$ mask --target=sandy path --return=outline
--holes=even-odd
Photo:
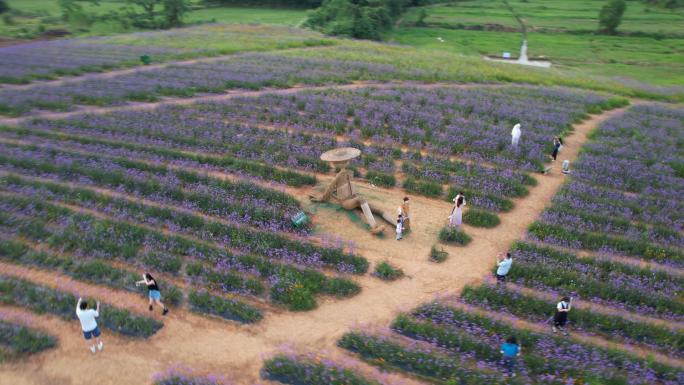
[[[413,230],[403,241],[397,242],[390,235],[382,238],[371,235],[366,229],[344,212],[339,212],[331,205],[311,204],[304,195],[300,197],[305,206],[316,213],[315,219],[319,231],[338,235],[345,240],[354,240],[359,252],[373,262],[388,259],[405,271],[408,277],[390,284],[368,276],[355,279],[363,288],[362,293],[350,299],[340,300],[322,298],[318,310],[301,313],[268,314],[261,323],[248,327],[241,327],[180,312],[166,319],[164,328],[146,342],[136,341],[123,341],[124,346],[114,346],[106,351],[107,360],[89,357],[87,351],[65,350],[62,346],[21,363],[0,369],[0,384],[14,385],[50,383],[55,384],[115,384],[144,383],[155,373],[176,364],[184,364],[200,371],[223,374],[241,384],[263,383],[258,375],[263,356],[286,346],[307,351],[323,351],[332,356],[347,354],[335,347],[336,340],[351,328],[366,325],[386,326],[399,311],[408,310],[443,292],[456,293],[466,284],[481,281],[490,271],[497,253],[504,251],[516,240],[520,239],[566,179],[555,167],[549,175],[539,178],[539,185],[531,189],[528,197],[515,200],[515,207],[510,213],[500,214],[502,224],[493,230],[465,227],[474,239],[468,247],[444,247],[450,254],[446,262],[439,264],[428,262],[427,256],[450,210],[450,203],[416,196],[412,198]],[[575,131],[567,137],[561,159],[574,160],[588,132],[606,119],[623,112],[624,108],[598,115],[574,127]],[[384,202],[389,209],[398,204],[405,193],[398,190],[385,190],[361,183],[358,190],[370,200]],[[75,325],[53,330],[61,340],[73,342],[80,339]],[[113,339],[110,346],[121,342]]]

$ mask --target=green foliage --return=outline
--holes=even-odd
[[[598,333],[609,339],[622,338],[632,341],[654,345],[660,350],[665,351],[684,352],[684,333],[666,327],[624,318],[619,315],[598,313],[574,307],[569,314],[569,322],[575,327],[586,331]],[[461,295],[463,301],[473,304],[483,304],[492,309],[505,311],[517,316],[538,321],[545,321],[555,313],[555,302],[515,292],[506,288],[502,285],[493,286],[487,285],[482,285],[477,287],[466,286]]]
[[[445,243],[452,244],[456,244],[462,246],[467,245],[472,239],[471,237],[461,230],[455,227],[446,226],[442,228],[438,236],[440,241]]]
[[[53,314],[65,319],[74,319],[77,299],[74,295],[44,286],[37,285],[20,279],[0,276],[0,303],[23,307],[40,314]],[[103,303],[100,310],[100,316],[98,320],[98,325],[127,336],[145,338],[153,336],[164,324],[151,318],[134,314],[124,309],[114,307]]]
[[[614,236],[610,236],[599,233],[592,233],[569,229],[558,225],[547,224],[540,222],[534,222],[527,231],[542,241],[548,238],[570,242],[579,244],[583,249],[592,250],[599,250],[603,248],[609,248],[618,252],[642,258],[648,260],[653,260],[659,262],[671,262],[680,263],[684,262],[684,254],[680,251],[676,249],[661,246],[642,240],[635,240]]]
[[[2,320],[0,320],[0,347],[5,349],[0,349],[0,363],[5,358],[12,359],[36,353],[56,346],[57,340],[53,337],[31,328],[21,325]],[[3,355],[3,350],[8,350],[8,354]]]
[[[181,26],[183,23],[183,18],[185,14],[189,9],[189,4],[187,0],[163,0],[164,10],[164,18],[165,16],[164,26],[167,28],[172,28]]]
[[[389,29],[408,4],[408,0],[377,0],[373,1],[357,0],[324,0],[321,6],[309,15],[305,25],[331,35],[339,35],[362,39],[380,40],[382,31]]]
[[[448,257],[448,252],[442,249],[438,250],[436,245],[431,246],[430,255],[430,260],[434,262],[440,263],[445,261]]]
[[[395,179],[394,175],[373,171],[368,171],[365,176],[365,177],[369,182],[378,186],[385,187],[394,187],[396,183],[396,179]]]
[[[441,184],[436,182],[421,180],[417,180],[412,177],[407,177],[403,183],[403,187],[406,191],[430,197],[439,197],[443,195],[443,189]]]
[[[537,287],[541,284],[554,290],[559,291],[576,293],[585,298],[599,298],[624,303],[627,308],[638,308],[645,306],[653,308],[655,313],[684,315],[684,303],[668,296],[639,290],[623,286],[617,286],[612,283],[615,273],[621,273],[632,277],[661,282],[669,282],[681,285],[684,284],[684,279],[674,277],[662,271],[657,271],[605,260],[590,258],[582,259],[581,263],[591,267],[588,271],[594,271],[591,275],[580,274],[573,266],[581,260],[576,255],[559,251],[549,247],[538,246],[530,243],[516,242],[510,250],[542,255],[547,259],[553,259],[555,264],[530,263],[516,259],[515,266],[508,275],[513,281],[533,287]]]
[[[375,381],[369,380],[359,375],[352,370],[333,365],[328,366],[320,362],[310,360],[306,358],[298,358],[282,355],[278,355],[265,361],[262,371],[266,379],[285,384],[298,385],[336,385],[340,384],[351,385],[380,385]]]
[[[436,353],[432,353],[420,348],[410,348],[383,337],[376,337],[356,332],[352,332],[344,335],[338,342],[338,346],[358,354],[363,358],[384,367],[390,367],[401,369],[431,378],[438,379],[445,384],[457,384],[480,385],[491,384],[491,378],[481,378],[469,370],[460,365],[455,365],[452,357]]]
[[[601,9],[599,13],[599,21],[600,31],[609,34],[615,34],[618,27],[622,20],[622,17],[627,7],[625,0],[609,0]]]
[[[499,217],[495,214],[480,209],[470,208],[463,215],[463,222],[469,225],[476,227],[492,228],[497,226],[501,223]]]
[[[260,321],[263,317],[261,311],[249,305],[239,301],[227,299],[212,295],[204,291],[200,291],[192,290],[188,297],[188,302],[192,311],[200,313],[205,313],[215,315],[230,320],[236,321],[242,323],[254,323]]]
[[[9,5],[8,5],[6,0],[0,0],[0,14],[2,14],[10,10],[10,9]]]
[[[394,267],[386,261],[383,261],[377,264],[373,275],[381,279],[391,281],[398,279],[404,276],[403,271],[399,268]]]
[[[68,275],[77,280],[106,285],[114,288],[127,290],[146,295],[146,288],[134,284],[141,278],[137,274],[121,269],[116,268],[100,260],[89,260],[85,261],[67,256],[58,256],[45,252],[34,252],[22,242],[15,240],[0,240],[0,258],[12,262],[49,269],[57,269],[63,274]],[[182,291],[173,285],[161,281],[160,288],[164,295],[165,304],[178,305],[182,300]]]

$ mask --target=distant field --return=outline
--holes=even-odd
[[[598,26],[598,14],[605,1],[601,0],[510,0],[509,4],[523,17],[529,26],[534,28],[557,29],[571,31],[595,31]],[[518,24],[500,0],[472,0],[411,9],[403,18],[403,24],[416,22],[421,9],[425,9],[428,15],[425,21],[428,25],[454,27],[493,24],[499,24],[505,27],[517,28]],[[641,2],[629,1],[628,6],[619,30],[625,32],[659,33],[684,35],[684,12],[649,6]]]
[[[650,7],[641,2],[629,1],[626,13],[618,30],[622,32],[641,33],[643,36],[609,36],[594,34],[598,26],[597,16],[605,1],[599,0],[509,0],[509,4],[523,18],[529,29],[528,38],[530,56],[544,56],[550,58],[555,66],[580,71],[587,75],[596,75],[666,86],[684,86],[684,11]],[[385,35],[386,40],[420,48],[435,49],[472,55],[500,55],[504,52],[510,52],[517,57],[521,41],[520,26],[503,1],[471,0],[409,9],[397,28]],[[414,26],[422,9],[426,11],[425,27]],[[472,30],[480,27],[487,30]]]
[[[20,12],[20,15],[14,15],[10,23],[0,17],[0,36],[9,37],[26,37],[36,34],[41,27],[49,30],[60,29],[67,30],[77,35],[104,35],[131,31],[123,29],[118,22],[97,22],[90,26],[85,26],[78,23],[67,23],[60,19],[61,11],[56,0],[8,0],[10,8]],[[199,0],[192,0],[193,9],[184,16],[186,23],[199,23],[204,22],[266,24],[296,26],[304,20],[308,11],[303,9],[266,8],[250,7],[219,7],[205,8]],[[126,2],[123,0],[99,0],[99,6],[85,4],[84,8],[89,12],[100,14],[118,10]]]
[[[630,37],[552,33],[533,33],[528,34],[529,56],[545,56],[550,58],[555,64],[585,70],[591,74],[607,76],[629,77],[640,81],[663,85],[684,85],[684,39],[667,39],[659,40],[643,37]],[[388,34],[387,40],[422,48],[437,49],[458,53],[473,54],[500,54],[505,51],[518,55],[521,38],[520,34],[505,32],[458,30],[439,28],[400,28]],[[438,41],[438,36],[443,39],[444,43]]]

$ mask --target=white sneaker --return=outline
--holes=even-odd
[[[96,353],[96,345],[92,345],[90,348],[90,350],[93,354]]]
[[[101,351],[103,350],[103,343],[104,342],[100,341],[97,346],[98,350]]]

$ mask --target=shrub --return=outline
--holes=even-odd
[[[499,217],[495,214],[482,210],[471,208],[466,211],[463,215],[463,222],[469,225],[476,227],[492,228],[497,226],[501,223]]]
[[[461,230],[455,227],[451,227],[447,226],[447,227],[442,228],[439,234],[439,240],[442,242],[452,244],[456,244],[464,246],[468,244],[472,240],[471,237]]]
[[[373,184],[384,187],[394,187],[396,183],[396,179],[395,179],[394,175],[387,174],[373,171],[368,171],[365,176],[368,181]]]
[[[601,9],[599,13],[599,20],[600,32],[611,34],[615,34],[618,27],[622,20],[622,18],[627,6],[625,0],[609,0]]]
[[[317,360],[315,362],[305,358],[296,358],[283,355],[278,355],[265,361],[262,370],[262,376],[266,379],[286,384],[297,385],[335,385],[339,384],[352,385],[380,385],[379,383],[367,379],[359,375],[352,370],[334,365],[327,365]]]
[[[400,278],[404,276],[403,272],[400,268],[396,268],[387,262],[384,261],[377,264],[373,275],[381,279],[386,280],[392,281]]]
[[[322,292],[326,294],[334,295],[338,297],[350,297],[355,295],[359,293],[362,289],[357,284],[350,280],[345,278],[339,278],[335,277],[333,278],[328,278],[323,284]]]
[[[200,291],[192,290],[189,295],[188,300],[191,310],[200,313],[205,313],[215,315],[225,319],[236,321],[242,323],[252,323],[260,321],[263,317],[261,311],[242,302],[235,300],[225,299],[221,297],[214,296],[204,291]]]
[[[443,189],[441,184],[435,182],[420,180],[416,181],[416,179],[412,177],[407,177],[403,184],[403,187],[406,191],[430,197],[439,197],[443,195]]]
[[[440,263],[445,261],[448,257],[448,252],[447,252],[442,249],[438,250],[436,245],[433,245],[430,252],[430,260],[434,262]]]

